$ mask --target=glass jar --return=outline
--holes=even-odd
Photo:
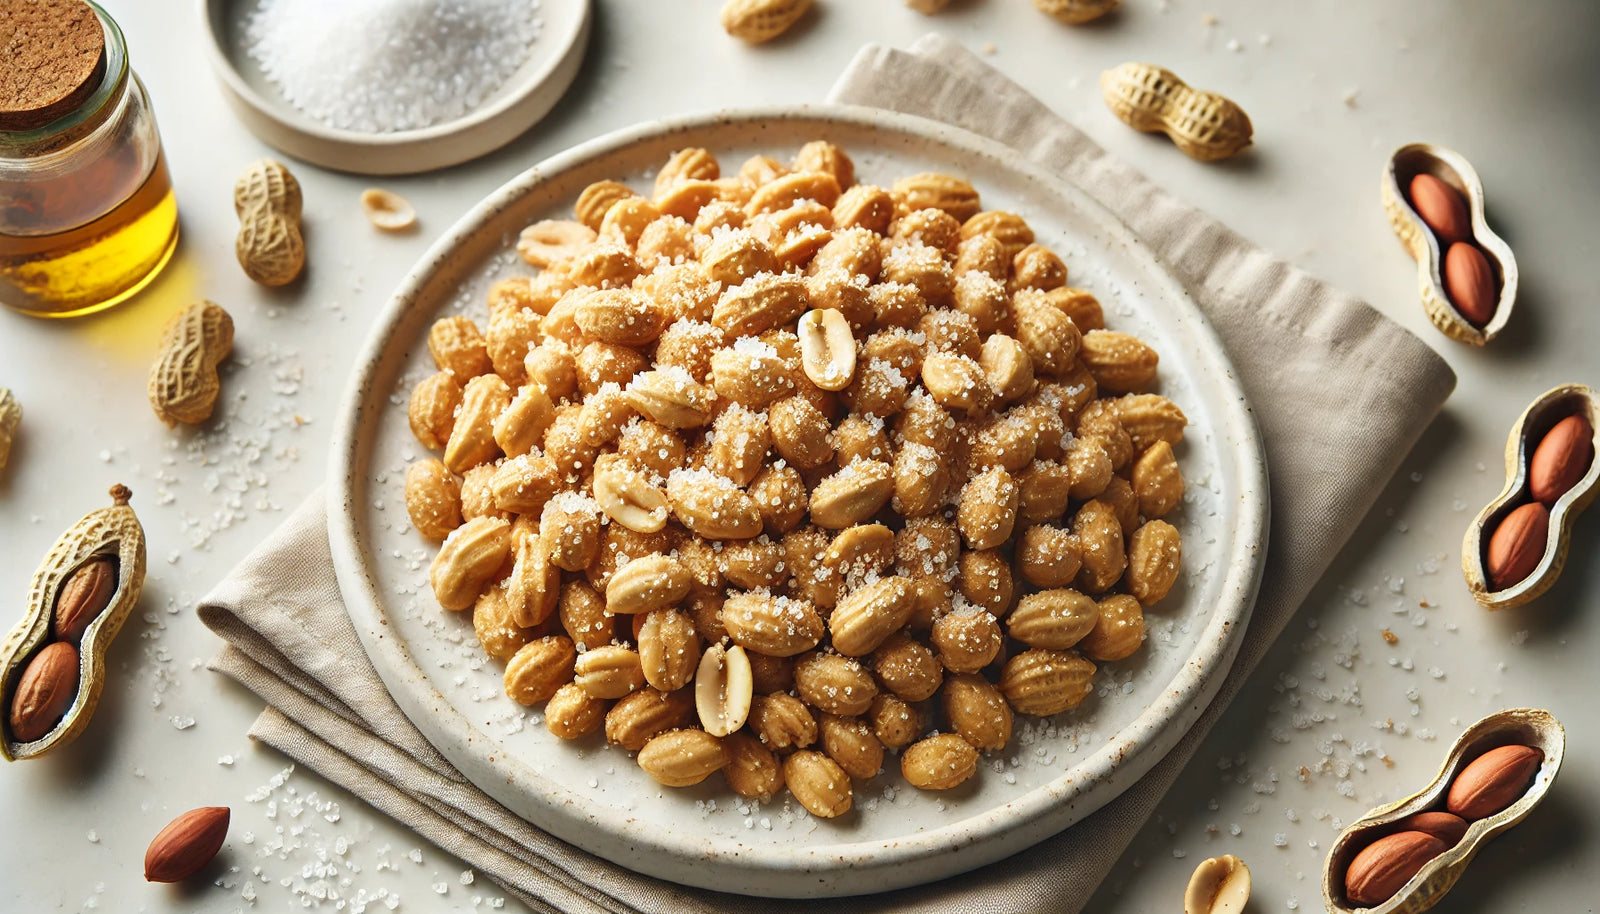
[[[94,3],[88,3],[104,32],[104,67],[97,84],[70,110],[34,129],[0,131],[0,304],[35,316],[66,317],[94,312],[124,301],[152,281],[174,251],[178,233],[176,204],[148,94],[130,67],[123,37],[116,23]]]

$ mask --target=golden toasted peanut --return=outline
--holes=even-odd
[[[549,555],[551,563],[558,568],[570,571],[581,571],[591,564],[598,552],[600,541],[600,512],[598,504],[591,497],[575,492],[565,492],[551,498],[543,507],[539,523],[541,548]]]
[[[823,267],[814,269],[807,277],[807,296],[813,310],[835,310],[841,314],[853,332],[863,331],[875,322],[876,314],[869,292],[870,286],[867,275],[852,273],[845,267]],[[862,230],[852,230],[872,238],[876,238]],[[876,250],[875,244],[870,250]]]
[[[1095,665],[1071,652],[1035,648],[1010,657],[1003,668],[999,685],[1008,702],[1015,712],[1037,716],[1049,716],[1077,706],[1091,693]]]
[[[1123,532],[1114,510],[1103,501],[1096,499],[1086,503],[1074,518],[1073,536],[1077,539],[1082,566],[1077,578],[1079,589],[1096,594],[1105,592],[1121,578],[1127,566]]]
[[[721,412],[716,418],[713,429],[714,436],[707,468],[741,486],[748,486],[762,470],[771,444],[771,433],[766,414],[753,412],[735,403]]]
[[[573,641],[576,648],[587,652],[604,645],[612,639],[612,618],[605,611],[603,600],[593,587],[580,579],[565,582],[561,589],[558,600],[559,618],[562,627]]]
[[[1071,532],[1057,527],[1042,525],[1036,525],[1026,529],[1017,541],[1015,552],[1015,561],[1018,573],[1031,584],[1045,588],[1066,586],[1074,580],[1081,566],[1078,542]]]
[[[757,694],[766,694],[792,691],[794,686],[793,673],[795,660],[791,657],[775,657],[755,652],[747,652],[746,656],[750,663],[753,691]]]
[[[686,689],[665,694],[648,686],[619,699],[606,714],[605,727],[607,741],[630,751],[639,751],[654,737],[664,732],[688,726],[694,719],[695,713],[692,695]]]
[[[1101,330],[1105,328],[1102,308],[1097,299],[1090,293],[1084,290],[1064,287],[1047,291],[1044,299],[1064,313],[1080,331],[1086,333],[1092,330]]]
[[[1036,460],[1016,476],[1019,492],[1018,521],[1029,526],[1061,519],[1069,505],[1071,476],[1067,467],[1054,461]]]
[[[861,228],[879,235],[885,234],[894,215],[894,201],[888,191],[878,186],[857,184],[844,191],[834,205],[833,214],[836,229]]]
[[[464,388],[462,404],[444,451],[444,464],[454,472],[462,473],[474,467],[494,460],[501,453],[493,434],[494,423],[511,399],[509,386],[496,375],[488,374],[472,378]]]
[[[1024,596],[1007,619],[1006,626],[1009,636],[1031,647],[1064,650],[1076,645],[1087,636],[1097,623],[1099,610],[1094,600],[1074,590],[1066,588],[1056,588]]]
[[[941,516],[908,519],[896,536],[896,560],[905,573],[914,577],[950,577],[955,567],[961,546],[959,534],[951,521]]]
[[[746,539],[759,535],[762,530],[761,514],[753,499],[729,479],[707,470],[676,470],[669,476],[666,489],[667,499],[676,518],[693,532],[709,539]]]
[[[495,511],[504,514],[517,514],[538,515],[549,500],[565,487],[562,475],[554,462],[547,456],[531,453],[502,461],[498,467],[486,464],[468,471],[463,488],[463,506],[465,511],[469,494],[473,488],[474,478],[486,472],[487,494]]]
[[[978,359],[981,353],[982,338],[973,317],[960,311],[943,308],[927,312],[919,321],[918,332],[923,335],[928,353],[943,352]]]
[[[1094,379],[1101,391],[1108,393],[1122,393],[1137,392],[1147,388],[1155,379],[1159,355],[1143,342],[1128,334],[1103,330],[1093,330],[1083,334],[1079,357]]]
[[[703,727],[714,736],[725,736],[742,728],[747,720],[753,695],[753,679],[750,662],[744,649],[736,645],[725,650],[720,644],[712,644],[700,657],[694,679],[697,712]]]
[[[584,446],[597,450],[612,443],[620,434],[622,427],[637,415],[628,397],[616,384],[609,383],[585,398],[578,410],[576,430]]]
[[[508,660],[533,638],[533,632],[516,624],[510,613],[510,606],[506,598],[506,590],[503,584],[491,587],[478,597],[473,609],[473,620],[474,632],[480,645],[488,656],[502,660]]]
[[[844,717],[824,713],[819,726],[820,739],[824,751],[848,775],[854,778],[869,779],[876,776],[883,768],[884,746],[873,733],[870,724],[860,717]]]
[[[468,521],[448,536],[430,568],[430,581],[436,597],[443,608],[458,611],[471,608],[488,583],[500,569],[510,553],[510,523],[497,518],[479,517]]]
[[[990,417],[977,421],[975,434],[971,436],[969,459],[969,472],[998,466],[1013,474],[1018,473],[1034,461],[1037,445],[1036,428],[1027,416],[1013,412]]]
[[[1077,416],[1077,438],[1097,440],[1111,461],[1114,472],[1120,471],[1128,465],[1134,455],[1131,439],[1122,425],[1116,402],[1111,400],[1101,399],[1088,403]]]
[[[1036,372],[1052,376],[1061,375],[1069,369],[1083,346],[1083,335],[1067,316],[1036,291],[1025,291],[1015,296],[1013,307],[1016,317],[1016,337],[1028,354]]]
[[[869,710],[868,719],[874,734],[887,749],[896,750],[904,748],[918,738],[924,730],[924,722],[916,707],[901,699],[890,694],[880,693]]]
[[[985,340],[978,355],[978,363],[992,391],[1002,403],[1014,402],[1031,392],[1034,387],[1034,377],[1032,361],[1025,347],[1017,340],[1000,333],[994,333]]]
[[[974,674],[955,674],[949,677],[941,694],[942,707],[952,729],[971,746],[980,751],[996,751],[1004,749],[1010,741],[1013,728],[1013,714],[1000,690],[981,676]]]
[[[1149,518],[1160,518],[1171,512],[1181,502],[1184,492],[1184,483],[1170,444],[1164,441],[1159,441],[1150,447],[1139,457],[1132,470],[1132,488],[1137,498],[1139,513]]]
[[[961,243],[961,252],[954,268],[956,277],[952,291],[952,302],[955,309],[971,317],[981,332],[990,333],[1015,328],[1010,298],[1004,283],[1007,271],[999,245],[986,238]],[[996,259],[1002,261],[998,263],[989,262]]]
[[[901,214],[927,208],[936,208],[948,213],[961,223],[980,212],[979,195],[970,183],[956,176],[939,173],[920,173],[896,181],[892,189],[896,213]]]
[[[689,570],[674,557],[663,555],[644,555],[627,561],[610,577],[605,590],[607,610],[615,614],[637,614],[678,605],[688,593],[692,579]]]
[[[714,353],[711,360],[712,384],[717,394],[752,409],[762,409],[796,392],[795,375],[791,373],[788,363],[774,346],[757,338],[745,337]]]
[[[756,336],[768,330],[789,325],[807,311],[808,303],[804,278],[795,274],[761,273],[746,279],[740,284],[726,289],[715,305],[711,322],[731,339],[746,336]]]
[[[986,409],[993,398],[994,394],[979,363],[970,357],[936,351],[923,361],[921,376],[924,387],[938,404],[948,409],[975,413]]]
[[[920,242],[896,242],[891,244],[883,259],[880,273],[884,287],[903,286],[915,288],[923,305],[899,314],[896,319],[885,319],[885,312],[879,311],[880,322],[909,328],[917,326],[929,308],[944,308],[952,303],[955,279],[952,267],[946,260],[943,251]]]
[[[477,325],[468,317],[456,315],[438,319],[431,327],[428,337],[429,351],[437,367],[454,375],[458,382],[464,384],[469,380],[493,370],[485,341]]]
[[[580,347],[587,341],[587,337],[576,321],[576,313],[583,300],[594,290],[586,286],[575,288],[563,294],[541,321],[540,330],[544,338],[542,344],[554,341],[564,343],[575,350]]]
[[[887,462],[892,459],[893,453],[883,422],[875,417],[867,417],[852,413],[841,420],[831,434],[835,461],[842,466],[858,459],[874,460]]]
[[[666,314],[656,302],[638,291],[628,288],[612,288],[590,292],[579,301],[573,318],[583,332],[598,340],[620,346],[639,347],[655,342],[667,325]]]
[[[957,429],[957,422],[934,399],[923,392],[917,392],[907,400],[905,409],[896,420],[895,432],[904,441],[927,446],[942,455],[951,448]]]
[[[799,697],[813,708],[828,714],[854,716],[867,712],[879,689],[869,673],[854,659],[831,653],[811,652],[797,659],[794,670],[795,687]]]
[[[508,457],[517,457],[527,454],[541,443],[556,414],[554,405],[542,387],[531,383],[522,387],[493,423],[492,431],[495,442]]]
[[[498,507],[493,486],[494,478],[501,472],[492,464],[484,464],[468,470],[461,478],[461,508],[463,519],[468,520],[478,517],[496,517],[511,520],[511,512]]]
[[[748,722],[750,729],[758,735],[765,746],[776,751],[807,747],[817,741],[817,725],[813,714],[798,698],[782,692],[754,695]]]
[[[550,563],[547,554],[535,536],[513,537],[513,565],[507,584],[507,604],[513,619],[518,625],[531,628],[541,625],[554,611],[559,600],[560,570]]]
[[[638,275],[639,268],[635,260],[610,260],[602,257],[600,269],[586,276],[582,263],[586,254],[591,255],[597,250],[609,247],[625,253],[631,248],[635,248],[648,226],[660,218],[663,213],[653,203],[641,197],[636,196],[620,200],[607,211],[598,232],[598,243],[574,260],[572,269],[575,276],[585,285],[612,287],[626,284]],[[632,269],[618,271],[617,266],[625,264]]]
[[[794,592],[823,610],[830,610],[836,605],[844,587],[843,576],[825,565],[823,559],[831,540],[825,530],[812,526],[803,526],[792,531],[783,538],[786,566],[792,575],[792,588]]]
[[[846,595],[834,609],[827,622],[835,650],[849,657],[859,657],[873,652],[893,633],[904,627],[915,608],[916,590],[907,578],[896,575],[881,578]]]
[[[693,226],[696,233],[710,239],[724,230],[743,228],[746,221],[743,205],[754,191],[754,185],[738,177],[726,177],[717,180],[718,198],[704,205],[696,216]],[[697,243],[697,247],[703,250],[705,246]]]
[[[759,186],[746,206],[746,215],[775,212],[785,209],[799,201],[810,200],[830,209],[834,206],[841,194],[841,189],[834,175],[824,172],[796,171],[775,177]]]
[[[802,397],[792,396],[773,403],[768,413],[773,446],[782,458],[802,470],[816,469],[834,458],[834,447],[830,439],[831,427],[826,416],[814,405]]]
[[[1010,538],[1015,523],[1019,495],[1017,487],[1010,475],[1001,467],[991,467],[965,484],[961,490],[957,512],[957,524],[969,549],[980,551],[997,547]]]
[[[1139,526],[1142,520],[1139,515],[1137,497],[1133,492],[1131,484],[1121,476],[1114,476],[1098,499],[1110,507],[1117,518],[1124,537],[1129,537]]]
[[[728,734],[721,742],[729,757],[729,764],[722,770],[728,785],[736,794],[747,798],[763,800],[771,799],[784,786],[783,771],[777,757],[754,736],[742,731]]]
[[[436,458],[415,462],[408,468],[405,481],[405,498],[408,517],[421,535],[433,541],[442,541],[463,522],[460,483]]]
[[[778,657],[790,657],[815,647],[827,629],[813,606],[808,601],[757,593],[740,593],[727,598],[719,615],[732,641],[751,651]]]
[[[598,700],[619,699],[644,687],[646,683],[640,655],[632,649],[622,645],[606,644],[591,648],[576,656],[574,683],[587,695]]]
[[[1110,482],[1114,473],[1112,461],[1105,448],[1105,440],[1097,437],[1079,437],[1074,439],[1068,447],[1064,461],[1069,479],[1069,494],[1076,499],[1091,499],[1099,496]]]
[[[1141,453],[1158,443],[1165,443],[1170,446],[1178,444],[1182,438],[1187,419],[1179,407],[1164,397],[1153,394],[1129,394],[1118,400],[1118,415],[1132,442],[1134,448]]]
[[[607,516],[629,529],[644,533],[659,531],[665,526],[668,513],[668,501],[666,493],[659,487],[651,484],[645,475],[622,458],[606,454],[595,462],[593,489],[595,499]]]
[[[893,469],[894,494],[890,504],[896,512],[907,518],[931,515],[941,507],[949,481],[948,469],[940,454],[930,446],[906,442],[895,455]]]
[[[621,200],[639,196],[636,192],[626,185],[614,180],[605,180],[588,185],[579,196],[574,208],[575,215],[579,221],[593,231],[598,232],[609,209]]]
[[[1013,213],[1002,211],[985,211],[973,215],[960,225],[959,240],[969,240],[982,236],[988,236],[1003,246],[1007,251],[1008,260],[1034,241],[1034,233],[1023,218]]]
[[[639,656],[646,680],[651,686],[665,692],[683,688],[693,680],[701,658],[701,641],[690,616],[677,610],[664,609],[649,612],[638,632]]]
[[[780,543],[761,537],[760,539],[731,541],[724,544],[718,556],[720,571],[730,584],[747,589],[771,588],[780,587],[789,576],[783,549]]]
[[[525,358],[529,350],[540,338],[543,315],[531,310],[503,309],[491,315],[486,335],[486,346],[494,371],[515,388],[526,382]]]
[[[895,492],[891,466],[881,461],[858,459],[822,480],[812,491],[810,509],[812,522],[819,526],[830,529],[843,529],[866,520],[878,512]]]
[[[419,382],[413,390],[408,407],[408,421],[413,434],[423,446],[432,450],[442,450],[449,439],[456,420],[455,415],[462,402],[462,388],[450,371],[440,371]]]
[[[921,740],[905,749],[901,761],[902,774],[912,786],[925,790],[943,790],[955,787],[969,779],[976,771],[978,756],[976,750],[957,734],[939,734]]]
[[[683,440],[674,432],[649,419],[641,418],[624,426],[617,440],[617,453],[637,466],[664,477],[684,465],[687,453]]]
[[[921,287],[912,283],[896,281],[884,281],[867,287],[867,298],[873,312],[872,324],[879,329],[899,329],[908,331],[917,328],[929,312],[930,302]],[[930,261],[938,256],[936,252],[930,252],[925,259]],[[901,257],[898,261],[905,270],[905,258]]]
[[[669,787],[683,787],[697,784],[728,765],[729,757],[718,739],[705,731],[696,729],[681,729],[660,734],[651,738],[639,751],[638,760],[639,766],[657,782]]]
[[[849,812],[853,801],[853,788],[848,775],[837,762],[820,752],[805,750],[790,755],[783,763],[785,782],[798,802],[809,812],[821,818],[834,818]]]
[[[877,575],[886,570],[894,561],[895,535],[887,526],[874,523],[853,526],[839,533],[830,544],[823,557],[823,563],[841,574],[858,579],[870,575]]]
[[[819,172],[831,174],[840,188],[850,188],[854,183],[854,168],[852,160],[839,146],[825,140],[817,140],[804,144],[796,154],[793,164],[794,170],[800,172]]]
[[[778,538],[796,528],[804,518],[809,504],[809,494],[798,471],[792,465],[772,463],[766,466],[751,484],[748,491],[760,511],[765,533]]]
[[[968,551],[961,553],[958,562],[958,575],[956,581],[959,592],[970,603],[982,607],[997,617],[1003,617],[1010,611],[1014,592],[1014,584],[1010,564],[998,549],[978,551]]]
[[[650,368],[650,360],[634,348],[595,340],[584,344],[575,357],[574,361],[577,389],[586,396],[592,395],[609,384],[625,388],[637,374]]]
[[[595,561],[583,572],[590,584],[603,593],[612,575],[623,565],[637,557],[655,554],[673,554],[683,539],[684,531],[674,526],[664,526],[662,530],[647,532],[636,531],[620,523],[609,523],[602,526],[601,545]]]
[[[984,609],[968,605],[946,613],[934,620],[931,636],[939,660],[946,669],[954,673],[974,673],[986,667],[998,656],[1003,644],[1003,634],[996,618]]]
[[[716,186],[708,182],[682,182],[657,202],[657,208],[666,214],[647,225],[636,244],[636,255],[643,266],[652,270],[660,266],[693,261],[695,254],[695,240],[693,227],[688,220],[695,218],[700,208],[716,196]]]
[[[1009,287],[1013,293],[1022,290],[1048,291],[1064,286],[1067,279],[1067,268],[1057,254],[1038,244],[1028,244],[1014,255]]]
[[[1086,656],[1098,661],[1117,661],[1132,655],[1141,647],[1144,634],[1143,611],[1138,600],[1132,596],[1120,594],[1107,597],[1100,602],[1096,622],[1092,631],[1084,638],[1079,647]]]
[[[657,196],[677,183],[693,180],[713,181],[721,176],[720,166],[715,156],[704,148],[691,147],[674,152],[657,173],[653,190]]]
[[[1181,536],[1176,528],[1163,520],[1150,520],[1140,527],[1128,538],[1126,583],[1129,591],[1141,604],[1148,605],[1158,602],[1166,596],[1175,582],[1181,566]]]
[[[563,685],[572,680],[575,654],[573,643],[565,636],[547,636],[530,642],[522,647],[507,663],[505,675],[505,689],[507,696],[521,704],[532,705],[547,701]]]
[[[577,740],[597,731],[603,726],[608,705],[604,701],[591,697],[573,682],[561,686],[547,702],[544,714],[546,727],[553,735],[566,740]]]
[[[756,215],[746,223],[750,231],[768,242],[785,268],[795,269],[805,266],[832,237],[832,211],[815,201],[800,200],[781,210]]]
[[[921,701],[933,696],[939,689],[943,681],[943,668],[931,649],[917,641],[903,630],[890,635],[872,654],[873,669],[881,684],[896,696],[908,702]]]
[[[696,381],[690,373],[679,367],[669,366],[639,373],[628,386],[625,395],[630,406],[660,425],[669,428],[698,428],[710,421],[715,395],[713,391]]]
[[[530,349],[524,364],[529,383],[541,387],[553,402],[572,395],[577,385],[575,356],[570,347],[560,341],[548,339]]]
[[[770,246],[747,231],[737,230],[716,234],[707,248],[701,252],[700,267],[706,278],[728,290],[737,287],[748,279],[764,274],[776,274],[782,267]]]
[[[894,220],[889,229],[889,238],[900,244],[921,244],[937,250],[948,257],[954,257],[960,237],[961,225],[955,218],[944,211],[932,208],[927,208],[904,213]]]

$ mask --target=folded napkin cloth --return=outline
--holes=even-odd
[[[1454,376],[1438,354],[1373,309],[1268,254],[1110,156],[1022,89],[952,42],[932,35],[906,51],[869,46],[858,55],[833,90],[830,101],[885,108],[941,120],[999,140],[1090,193],[1132,227],[1185,286],[1218,331],[1248,394],[1268,451],[1272,512],[1269,557],[1257,605],[1233,668],[1212,704],[1184,740],[1135,787],[1071,829],[1009,859],[937,884],[862,898],[804,903],[718,895],[644,877],[557,840],[509,812],[454,771],[393,703],[363,650],[341,602],[328,543],[324,502],[319,492],[201,603],[200,617],[227,642],[210,665],[263,697],[268,704],[250,734],[355,794],[488,875],[535,911],[596,912],[928,912],[1080,910],[1350,535],[1454,386]]]

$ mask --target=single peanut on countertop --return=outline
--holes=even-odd
[[[1102,94],[1107,105],[1118,118],[1141,132],[1165,132],[1182,152],[1200,161],[1212,161],[1235,155],[1250,145],[1253,130],[1249,117],[1237,104],[1216,93],[1193,89],[1170,71],[1152,64],[1129,62],[1103,73],[1101,79]]]

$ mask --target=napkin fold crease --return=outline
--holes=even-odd
[[[249,733],[459,857],[535,911],[586,914],[679,911],[695,914],[787,914],[792,911],[913,914],[1002,910],[1079,912],[1358,524],[1450,393],[1455,377],[1437,353],[1370,307],[1267,253],[1110,156],[1032,96],[957,44],[934,34],[905,51],[869,45],[860,52],[828,96],[832,102],[878,107],[941,120],[1003,142],[1088,192],[1127,223],[1186,287],[1223,340],[1254,410],[1267,449],[1272,503],[1271,546],[1258,602],[1235,663],[1215,699],[1185,738],[1134,787],[1077,825],[1013,857],[940,883],[853,899],[791,902],[692,890],[626,870],[545,834],[473,786],[442,757],[394,704],[368,659],[342,604],[327,538],[325,495],[319,490],[200,603],[200,618],[226,642],[209,666],[254,692],[268,704]]]

